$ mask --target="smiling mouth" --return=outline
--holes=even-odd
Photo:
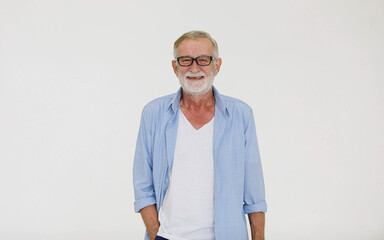
[[[204,78],[204,76],[187,76],[187,79],[194,80],[200,80]]]

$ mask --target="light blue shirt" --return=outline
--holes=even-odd
[[[265,191],[262,169],[252,109],[242,101],[222,95],[213,87],[215,104],[213,151],[214,156],[215,186],[215,224],[214,224],[216,240],[247,240],[248,236],[245,215],[253,212],[266,212]],[[179,103],[182,92],[181,87],[177,93],[156,99],[147,104],[143,109],[135,154],[133,170],[133,178],[135,197],[134,207],[136,212],[147,206],[155,204],[159,212],[169,184],[169,173],[173,162],[178,126]],[[145,239],[149,238],[147,233]]]

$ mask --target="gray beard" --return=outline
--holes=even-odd
[[[178,75],[179,81],[182,88],[187,94],[194,96],[201,96],[207,94],[211,89],[213,85],[214,79],[214,73],[213,71],[209,78],[204,74],[205,77],[204,80],[197,80],[199,81],[193,80],[188,80],[187,77],[187,73],[184,78],[181,75],[180,71],[179,70]]]

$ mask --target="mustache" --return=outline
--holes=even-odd
[[[201,71],[197,73],[193,73],[189,71],[185,73],[185,77],[206,77],[206,74],[202,71]]]

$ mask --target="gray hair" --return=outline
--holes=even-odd
[[[185,33],[176,40],[174,44],[173,55],[174,53],[174,58],[176,58],[178,49],[179,46],[182,41],[187,39],[194,40],[205,38],[209,40],[210,40],[214,47],[214,56],[212,57],[218,58],[219,56],[218,44],[217,43],[210,35],[208,32],[194,30],[186,33]]]

